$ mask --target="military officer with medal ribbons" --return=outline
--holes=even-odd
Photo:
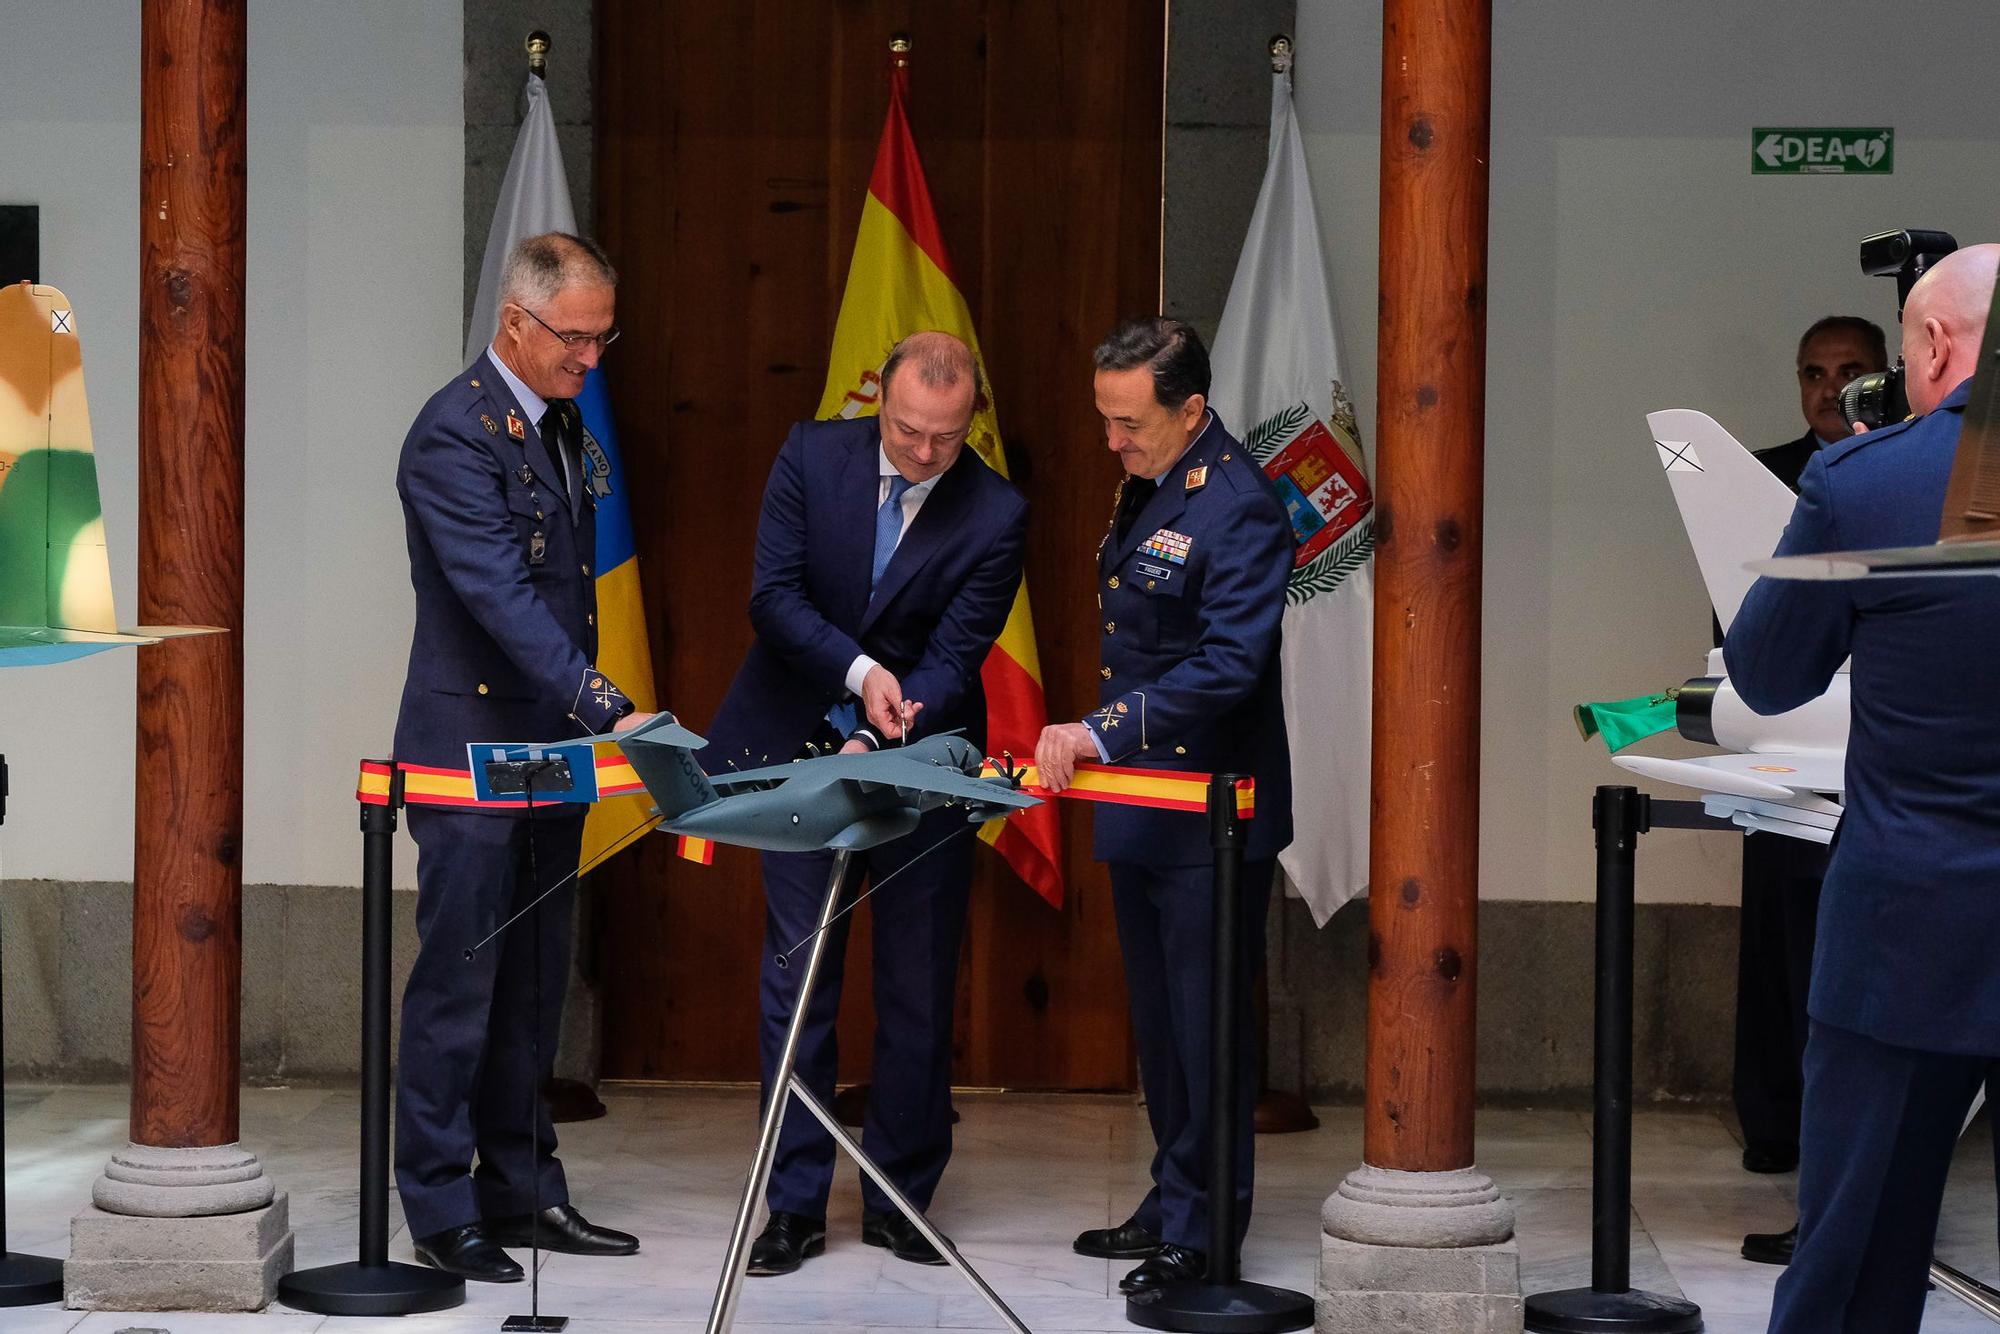
[[[1286,508],[1262,470],[1207,404],[1210,360],[1198,334],[1182,320],[1141,316],[1121,324],[1095,349],[1095,396],[1109,446],[1126,470],[1111,527],[1099,549],[1100,706],[1081,721],[1049,726],[1036,747],[1040,782],[1057,792],[1070,784],[1078,761],[1142,768],[1251,774],[1257,785],[1241,883],[1239,1053],[1255,1053],[1248,990],[1263,960],[1265,918],[1277,855],[1291,839],[1289,758],[1280,693],[1279,628],[1296,545]],[[1122,1225],[1082,1232],[1073,1248],[1085,1255],[1142,1261],[1119,1285],[1128,1294],[1203,1275],[1206,1269],[1211,905],[1214,865],[1207,822],[1179,812],[1103,804],[1095,809],[1095,855],[1109,866],[1148,1115],[1156,1143],[1151,1189]],[[1235,1073],[1238,1246],[1251,1214],[1255,1068],[1248,1058]]]

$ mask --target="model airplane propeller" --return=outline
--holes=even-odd
[[[152,644],[170,636],[220,632],[211,627],[170,626],[118,629],[86,401],[76,314],[61,290],[24,282],[0,288],[0,667],[55,663],[116,647]]]
[[[984,756],[960,734],[936,734],[911,744],[858,754],[828,756],[711,777],[697,763],[694,753],[707,743],[665,712],[631,730],[588,738],[618,745],[654,802],[664,832],[766,851],[862,850],[911,833],[928,811],[960,808],[976,824],[1040,804],[1039,799],[1018,791],[1019,774],[981,777]]]

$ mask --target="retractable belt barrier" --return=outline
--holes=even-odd
[[[1077,765],[1071,785],[1056,795],[1041,786],[1035,765],[1016,767],[1021,792],[1048,800],[1051,796],[1121,805],[1193,813],[1207,812],[1210,773],[1082,763]],[[361,762],[356,797],[363,805],[423,805],[470,809],[521,809],[522,802],[478,799],[469,770],[378,761]],[[644,786],[623,753],[596,756],[599,799],[644,793]],[[678,856],[706,865],[713,862],[714,844],[709,840],[676,835]],[[1235,782],[1237,819],[1248,820],[1255,816],[1255,779],[1243,778]],[[979,775],[988,779],[1001,776],[1001,769],[989,759]],[[535,806],[577,804],[537,800]]]

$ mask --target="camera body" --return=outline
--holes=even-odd
[[[1898,321],[1911,288],[1937,261],[1959,248],[1954,236],[1941,231],[1908,229],[1877,233],[1861,240],[1859,258],[1862,272],[1870,276],[1893,276],[1896,280]],[[1904,380],[1904,366],[1900,355],[1890,369],[1857,377],[1843,389],[1840,399],[1842,414],[1851,426],[1859,424],[1873,429],[1906,418],[1910,411]]]

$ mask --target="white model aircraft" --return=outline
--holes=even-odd
[[[1849,683],[1845,665],[1822,696],[1798,709],[1767,717],[1752,713],[1730,686],[1720,648],[1709,652],[1706,674],[1685,683],[1677,697],[1677,730],[1688,739],[1720,747],[1724,754],[1681,759],[1633,755],[1614,755],[1614,762],[1633,773],[1700,791],[1708,813],[1746,828],[1828,843],[1840,818],[1849,717]],[[1726,632],[1756,576],[1747,567],[1774,551],[1793,509],[1794,495],[1718,423],[1700,412],[1681,409],[1649,413],[1648,423],[1718,620]]]

